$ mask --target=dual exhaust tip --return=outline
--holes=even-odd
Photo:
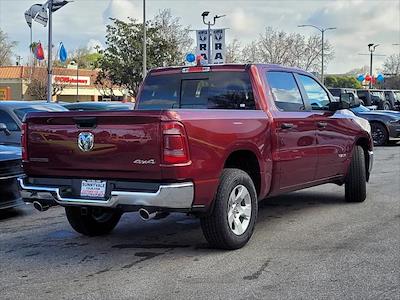
[[[42,204],[42,203],[38,201],[34,201],[33,204],[34,208],[41,212],[47,211],[50,207],[50,205],[44,204]]]
[[[154,210],[148,210],[144,208],[140,208],[138,212],[139,212],[139,216],[140,216],[142,220],[147,221],[151,219],[162,219],[168,216],[169,214],[169,212],[162,212]]]

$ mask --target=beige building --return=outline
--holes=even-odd
[[[112,89],[112,97],[109,89],[105,88],[95,83],[97,76],[97,71],[93,70],[65,68],[54,68],[53,73],[53,90],[56,95],[52,96],[54,101],[62,101],[69,102],[82,101],[122,100],[124,95],[121,89],[115,88]],[[45,95],[46,91],[45,87],[47,82],[47,69],[42,67],[14,66],[8,66],[4,67],[0,67],[0,100],[36,100],[45,99]]]

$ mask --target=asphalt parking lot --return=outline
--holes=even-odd
[[[326,185],[267,200],[261,204],[255,233],[248,246],[236,251],[222,251],[208,248],[197,220],[183,215],[175,214],[163,220],[143,222],[136,214],[126,214],[112,234],[105,237],[88,238],[75,233],[67,222],[62,207],[57,207],[43,213],[37,212],[30,206],[24,206],[19,209],[0,213],[0,299],[249,299],[400,299],[400,144],[375,149],[375,165],[368,189],[368,198],[364,204],[349,204],[344,202],[344,188],[333,185]]]

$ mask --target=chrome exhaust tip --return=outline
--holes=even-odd
[[[44,205],[41,203],[37,201],[34,201],[33,204],[34,208],[41,212],[43,212],[49,209],[50,206],[48,205]]]
[[[139,214],[139,217],[140,215],[141,219],[146,221],[154,218],[157,214],[157,212],[155,211],[149,211],[143,208],[142,208],[138,210]]]

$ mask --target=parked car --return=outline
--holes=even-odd
[[[137,211],[144,220],[164,217],[170,212],[188,213],[199,217],[205,237],[212,246],[227,249],[235,249],[244,246],[252,235],[257,217],[258,201],[268,197],[326,183],[334,183],[345,186],[345,200],[351,202],[363,202],[366,198],[366,186],[373,162],[373,146],[369,122],[348,111],[351,95],[343,93],[339,101],[335,101],[326,88],[311,74],[296,68],[287,68],[276,65],[217,65],[206,66],[163,68],[150,71],[143,83],[137,99],[136,109],[132,111],[66,112],[61,115],[54,113],[34,113],[27,116],[24,124],[23,145],[23,165],[27,177],[19,180],[21,187],[40,210],[56,204],[65,206],[68,221],[77,232],[90,236],[108,233],[116,226],[123,212]],[[54,198],[52,204],[40,198],[45,194]]]
[[[356,89],[348,88],[328,88],[329,91],[333,96],[336,100],[339,100],[341,95],[343,94],[350,93],[352,94],[354,99],[356,99],[356,101],[361,101],[361,103],[363,103],[358,97]]]
[[[56,111],[66,111],[68,110],[59,105],[54,103],[49,103],[42,101],[0,101],[0,144],[6,144],[19,146],[21,138],[21,127],[23,118],[27,113],[32,112],[47,111],[51,112]]]
[[[134,103],[128,102],[121,102],[117,101],[113,102],[108,101],[106,102],[82,102],[66,103],[62,103],[61,105],[71,111],[100,111],[104,110],[108,111],[113,110],[113,111],[128,110],[133,110],[134,108]]]
[[[0,145],[0,209],[6,209],[14,207],[23,204],[19,190],[17,178],[22,176],[23,172],[21,164],[21,148],[7,145]]]
[[[385,98],[384,92],[381,90],[372,90],[360,89],[356,91],[359,98],[364,104],[366,106],[375,106],[379,109],[388,110],[391,108],[389,103]]]
[[[384,90],[385,99],[389,102],[391,109],[395,109],[400,110],[400,90]]]
[[[366,119],[370,122],[373,140],[375,145],[379,146],[387,144],[390,138],[396,139],[400,137],[400,112],[394,111],[371,110],[366,107],[361,105],[362,106],[351,108],[351,111],[358,116]]]

